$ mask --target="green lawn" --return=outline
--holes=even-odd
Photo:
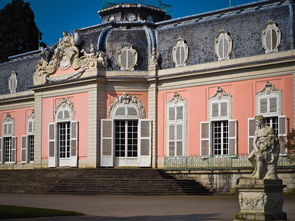
[[[67,211],[51,209],[36,208],[28,207],[13,206],[7,205],[0,205],[0,219],[7,218],[20,218],[39,217],[43,217],[62,216],[71,216],[84,215],[82,214],[77,212],[71,211]]]

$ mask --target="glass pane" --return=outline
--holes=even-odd
[[[177,120],[182,120],[183,118],[183,106],[178,106],[176,107],[177,113]]]
[[[272,38],[272,50],[276,49],[277,43],[277,39],[278,41],[277,36],[277,34],[275,30],[273,29],[271,29],[272,36],[271,34]]]

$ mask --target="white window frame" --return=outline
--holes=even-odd
[[[214,43],[214,47],[215,53],[218,58],[218,61],[229,59],[230,59],[230,54],[231,56],[233,46],[232,39],[229,34],[228,32],[222,31],[221,31],[218,36],[215,40]],[[224,41],[226,41],[228,46],[228,51],[225,53],[224,52],[224,50],[223,50],[223,54],[225,54],[225,55],[222,56],[220,53],[219,49],[219,45],[222,44],[223,44],[223,48],[224,49],[224,45]]]
[[[257,115],[261,115],[265,117],[270,116],[268,117],[274,116],[281,115],[281,91],[273,91],[269,93],[257,93],[256,98],[256,111]],[[270,112],[270,99],[272,98],[276,98],[277,100],[277,108],[276,106],[277,111],[275,112]],[[267,101],[267,109],[266,113],[261,113],[261,99],[266,99]]]
[[[262,32],[261,36],[262,42],[262,46],[265,50],[266,55],[267,54],[270,53],[277,52],[281,42],[281,32],[276,23],[275,23],[271,20],[270,19],[266,27]],[[277,36],[277,40],[276,44],[274,48],[268,48],[267,45],[267,32],[274,30]],[[271,42],[272,44],[272,40],[271,38]],[[272,39],[272,34],[271,37]]]
[[[177,92],[175,92],[173,97],[169,102],[168,101],[166,114],[167,118],[167,123],[166,127],[167,135],[166,141],[167,145],[166,150],[166,156],[170,156],[170,149],[169,144],[170,142],[174,142],[175,146],[174,147],[174,155],[171,157],[177,157],[177,142],[182,142],[182,156],[186,156],[187,155],[186,140],[186,130],[187,132],[186,124],[186,120],[187,116],[186,115],[187,111],[187,107],[186,100],[181,97]],[[182,107],[183,109],[183,119],[177,119],[177,107]],[[178,125],[182,126],[182,137],[181,139],[177,139],[177,126],[180,126]],[[170,141],[170,126],[174,126],[174,137],[173,141]],[[174,120],[170,120],[169,117],[169,110],[170,108],[174,108]]]
[[[26,135],[22,136],[21,138],[22,146],[22,152],[21,150],[22,155],[21,158],[22,158],[21,162],[24,163],[32,163],[35,161],[30,160],[31,150],[31,142],[30,138],[33,137],[34,137],[34,132],[35,128],[34,121],[34,109],[30,115],[27,120],[26,131]],[[35,146],[33,146],[34,148],[34,153],[35,151]],[[30,126],[31,124],[31,128]],[[23,156],[24,155],[26,156]]]
[[[201,148],[200,152],[203,158],[214,157],[235,157],[237,153],[237,120],[232,119],[232,95],[225,92],[223,88],[218,87],[215,94],[209,97],[208,106],[208,117],[209,121],[202,121],[200,126],[207,124],[208,126],[208,136],[205,136],[205,131],[200,130],[200,148]],[[219,155],[214,154],[213,127],[213,122],[220,122],[220,121],[224,122],[225,121],[229,122],[228,123],[228,154],[223,154],[223,152]],[[227,114],[223,116],[221,114],[221,104],[226,102]],[[205,151],[209,154],[209,156],[203,153],[202,142],[208,142],[208,146],[209,150]],[[212,116],[213,105],[217,105],[218,109],[218,116]],[[230,143],[232,140],[234,145],[234,150],[231,150]],[[231,136],[231,131],[235,135]],[[233,127],[234,131],[232,131],[232,123]],[[231,151],[234,152],[235,153],[231,153]]]
[[[14,71],[12,71],[10,76],[8,80],[8,88],[11,94],[12,93],[16,93],[16,91],[18,84],[17,73]]]
[[[121,70],[129,71],[133,71],[136,65],[137,65],[138,55],[137,51],[136,51],[130,43],[124,43],[119,50],[118,55],[118,66],[119,66]],[[126,62],[128,62],[128,51],[132,54],[133,58],[133,64],[129,64],[131,65],[127,67],[126,64],[122,64],[122,56],[126,55]]]
[[[9,164],[15,164],[16,162],[16,147],[17,143],[16,142],[16,138],[14,135],[14,120],[9,113],[3,121],[2,126],[2,136],[1,143],[2,141],[1,148],[2,148],[1,152],[2,156],[0,156],[1,158],[0,163]],[[10,138],[11,142],[10,153],[11,151],[11,158],[15,160],[8,161],[5,161],[5,155],[6,149],[5,151],[4,139],[6,138]],[[10,128],[10,131],[7,129]],[[14,155],[14,156],[12,155],[13,153]]]
[[[187,45],[185,40],[183,38],[179,37],[176,42],[176,45],[173,47],[172,52],[173,61],[175,65],[175,67],[181,67],[186,66],[189,52],[189,49]],[[181,48],[182,46],[184,54],[178,59],[182,62],[178,63],[177,54],[177,49]]]
[[[78,126],[78,122],[74,120],[75,113],[74,108],[72,101],[68,98],[62,98],[55,110],[55,114],[54,119],[56,120],[52,123],[49,123],[48,130],[48,167],[64,166],[77,167],[78,163],[77,158],[78,160],[78,132],[79,134]],[[69,122],[70,128],[69,134],[70,134],[70,158],[60,158],[59,149],[60,151],[59,140],[60,135],[59,132],[59,123],[64,123]],[[49,157],[49,146],[52,142],[54,146],[54,156]],[[50,127],[52,127],[54,135],[50,140]],[[77,133],[73,134],[73,129]],[[67,117],[65,113],[69,113]],[[75,147],[73,146],[75,142]],[[73,153],[73,149],[75,150]]]

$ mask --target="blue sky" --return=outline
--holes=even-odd
[[[43,37],[42,41],[49,45],[55,43],[62,36],[62,32],[65,31],[72,32],[73,30],[101,23],[101,19],[97,13],[97,11],[101,9],[103,4],[103,0],[24,0],[31,3],[31,7],[35,14],[35,21],[40,31],[43,33]],[[172,6],[168,13],[174,18],[205,12],[228,7],[230,1],[232,6],[244,4],[257,1],[258,0],[162,0],[163,3],[168,4]],[[2,8],[12,0],[0,0],[0,8]],[[114,2],[117,0],[108,0]],[[147,3],[147,0],[143,1]]]

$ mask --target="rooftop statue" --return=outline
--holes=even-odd
[[[260,115],[255,117],[256,123],[256,127],[255,134],[253,142],[253,151],[249,154],[248,159],[254,167],[254,171],[250,176],[257,179],[265,179],[278,180],[276,168],[280,150],[278,137],[277,136],[272,128],[264,124],[264,117]]]

